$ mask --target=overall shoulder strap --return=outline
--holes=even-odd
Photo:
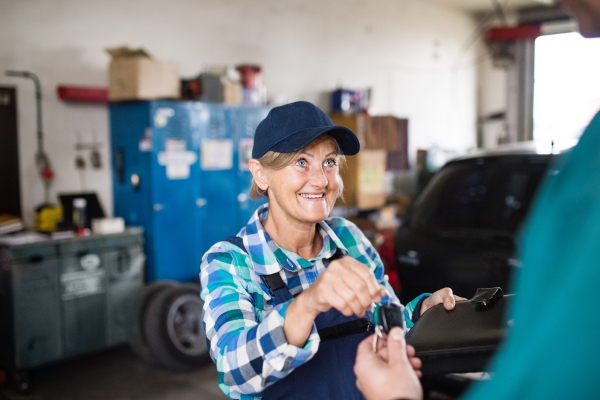
[[[281,303],[291,299],[293,297],[287,288],[284,282],[279,273],[276,273],[268,275],[260,275],[260,277],[266,286],[269,290],[271,296],[275,297],[278,303]],[[248,253],[248,251],[245,247],[242,238],[238,236],[231,236],[223,240],[238,247]]]
[[[231,236],[227,238],[224,241],[228,242],[238,247],[246,252],[248,252],[244,245],[243,240],[241,237],[237,236]]]

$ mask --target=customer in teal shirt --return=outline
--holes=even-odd
[[[575,148],[560,161],[557,174],[549,176],[543,184],[520,237],[519,251],[522,267],[518,273],[511,291],[518,294],[509,312],[514,324],[503,349],[492,364],[493,378],[472,388],[465,399],[591,399],[600,397],[600,316],[597,295],[600,284],[600,112],[591,122]],[[358,353],[355,369],[358,385],[367,399],[418,399],[422,396],[416,376],[408,363],[403,337],[394,331],[385,354],[388,359],[378,358],[368,351],[368,342],[362,343]],[[582,35],[589,37],[600,37],[600,0],[564,0],[563,4],[576,14]]]

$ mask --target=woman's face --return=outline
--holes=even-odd
[[[315,223],[326,219],[330,213],[336,201],[341,181],[338,164],[338,155],[330,137],[319,137],[312,142],[291,164],[280,170],[269,170],[265,172],[268,184],[268,197],[270,210],[283,212],[294,219],[303,222]]]

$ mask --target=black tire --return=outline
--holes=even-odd
[[[144,322],[150,300],[160,292],[168,288],[173,288],[178,286],[178,282],[167,280],[153,282],[144,287],[142,294],[142,298],[139,311],[138,324],[134,333],[129,342],[130,347],[136,356],[145,362],[154,365],[158,362],[153,358],[143,331]]]
[[[168,288],[160,292],[149,301],[143,327],[143,331],[153,358],[166,368],[177,371],[190,371],[201,367],[210,359],[206,342],[206,337],[201,322],[201,315],[203,303],[199,296],[200,288],[198,284],[183,284],[177,287]]]

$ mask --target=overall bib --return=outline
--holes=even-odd
[[[298,367],[288,375],[265,389],[262,398],[264,400],[287,399],[291,400],[310,399],[365,399],[355,385],[356,378],[353,370],[357,348],[360,342],[372,333],[374,327],[373,316],[370,311],[362,318],[354,316],[346,317],[334,308],[327,312],[319,314],[315,321],[321,340],[318,351],[310,361]],[[292,296],[285,286],[273,292],[278,304],[290,300]]]
[[[321,341],[318,351],[312,359],[295,369],[285,377],[266,388],[262,395],[262,400],[270,400],[283,399],[290,400],[313,399],[333,400],[337,399],[360,400],[365,399],[356,386],[356,378],[353,371],[357,348],[360,342],[371,334],[374,330],[374,320],[372,312],[367,312],[363,318],[355,316],[347,317],[333,308],[327,312],[318,315],[315,322]],[[261,278],[278,304],[283,303],[293,298],[279,273],[269,275],[262,275]],[[242,240],[238,237],[229,237],[227,241],[245,250]],[[344,255],[338,253],[333,258],[337,258]]]

